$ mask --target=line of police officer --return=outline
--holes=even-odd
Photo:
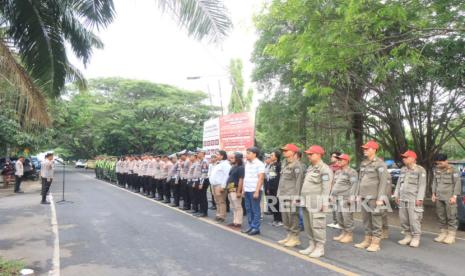
[[[191,211],[201,217],[207,216],[208,205],[207,192],[209,185],[209,180],[208,176],[209,168],[209,163],[205,157],[205,152],[201,151],[191,152],[184,151],[177,154],[169,155],[153,155],[147,154],[140,156],[126,156],[118,160],[115,167],[117,182],[120,186],[125,187],[137,193],[142,193],[147,196],[187,211]],[[183,204],[180,206],[181,198]]]
[[[387,226],[386,215],[390,207],[390,175],[383,160],[376,155],[379,147],[375,141],[368,141],[362,148],[366,158],[361,164],[359,173],[350,167],[350,158],[346,153],[336,157],[338,168],[335,172],[321,160],[325,153],[321,146],[313,145],[306,152],[310,165],[306,170],[298,157],[299,148],[295,145],[289,144],[281,148],[286,161],[282,168],[277,195],[279,199],[283,223],[288,235],[277,243],[287,247],[294,247],[301,244],[299,237],[299,208],[302,209],[305,234],[309,240],[309,247],[298,252],[314,258],[323,257],[326,238],[326,214],[330,205],[336,210],[338,223],[341,228],[341,233],[332,239],[344,243],[352,243],[354,226],[353,214],[357,211],[361,210],[365,235],[364,240],[354,246],[374,253],[381,249],[381,240],[388,237],[385,231]],[[178,156],[157,156],[145,155],[140,157],[126,156],[116,163],[117,178],[120,185],[180,208],[191,211],[201,217],[206,216],[208,207],[207,196],[209,164],[205,157],[205,153],[201,151],[195,153],[183,151]],[[410,150],[402,154],[404,164],[393,195],[399,207],[399,214],[402,230],[405,236],[398,244],[418,247],[420,243],[421,225],[426,187],[426,170],[416,163],[417,155]],[[435,204],[441,231],[435,241],[447,244],[454,244],[457,228],[456,214],[457,210],[456,200],[460,192],[460,176],[455,168],[448,164],[446,155],[438,154],[435,159],[436,167],[433,174],[432,200]],[[179,205],[182,197],[183,206]],[[170,203],[173,196],[174,202]]]

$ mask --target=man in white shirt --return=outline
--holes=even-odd
[[[264,180],[265,171],[265,167],[264,163],[257,158],[260,153],[258,147],[252,147],[247,149],[244,180],[244,189],[243,193],[245,200],[245,204],[248,220],[249,228],[242,233],[246,233],[250,235],[256,235],[260,234],[261,205],[262,192],[262,188]]]
[[[212,169],[210,178],[210,182],[212,186],[213,191],[213,195],[216,203],[216,216],[215,220],[219,222],[224,222],[226,217],[226,194],[225,190],[231,166],[227,159],[227,155],[225,151],[220,150],[217,155],[219,161]]]
[[[21,155],[15,163],[15,185],[14,192],[17,193],[24,193],[20,188],[21,183],[23,175],[24,175],[24,168],[23,164],[25,159],[24,159],[23,155],[22,157]]]
[[[51,153],[47,153],[44,160],[41,164],[41,169],[40,173],[42,182],[42,188],[41,193],[42,199],[41,204],[50,204],[50,202],[46,201],[46,197],[48,193],[53,180],[54,174],[54,167],[53,154]]]

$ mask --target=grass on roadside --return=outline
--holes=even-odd
[[[13,276],[20,275],[20,270],[24,268],[24,264],[22,261],[14,260],[6,260],[1,257],[0,258],[0,276]]]

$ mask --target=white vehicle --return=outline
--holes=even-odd
[[[78,160],[75,164],[75,168],[85,168],[86,162],[86,160],[83,160],[82,159]]]

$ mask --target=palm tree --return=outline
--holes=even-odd
[[[54,98],[60,95],[67,80],[77,80],[84,84],[84,79],[81,73],[69,63],[66,53],[66,43],[70,45],[73,52],[85,65],[89,62],[93,49],[103,47],[102,43],[92,30],[104,28],[111,23],[115,15],[113,0],[5,0],[0,2],[0,25],[3,29],[0,35],[0,75],[10,83],[18,92],[18,102],[23,103],[17,111],[17,117],[22,119],[25,125],[49,125],[51,121],[47,111],[47,98]],[[197,39],[208,39],[213,42],[219,42],[225,37],[232,26],[226,9],[221,0],[156,0],[161,8],[175,16],[181,25],[187,30],[189,34]],[[0,106],[4,105],[1,101],[2,91],[0,91]]]

